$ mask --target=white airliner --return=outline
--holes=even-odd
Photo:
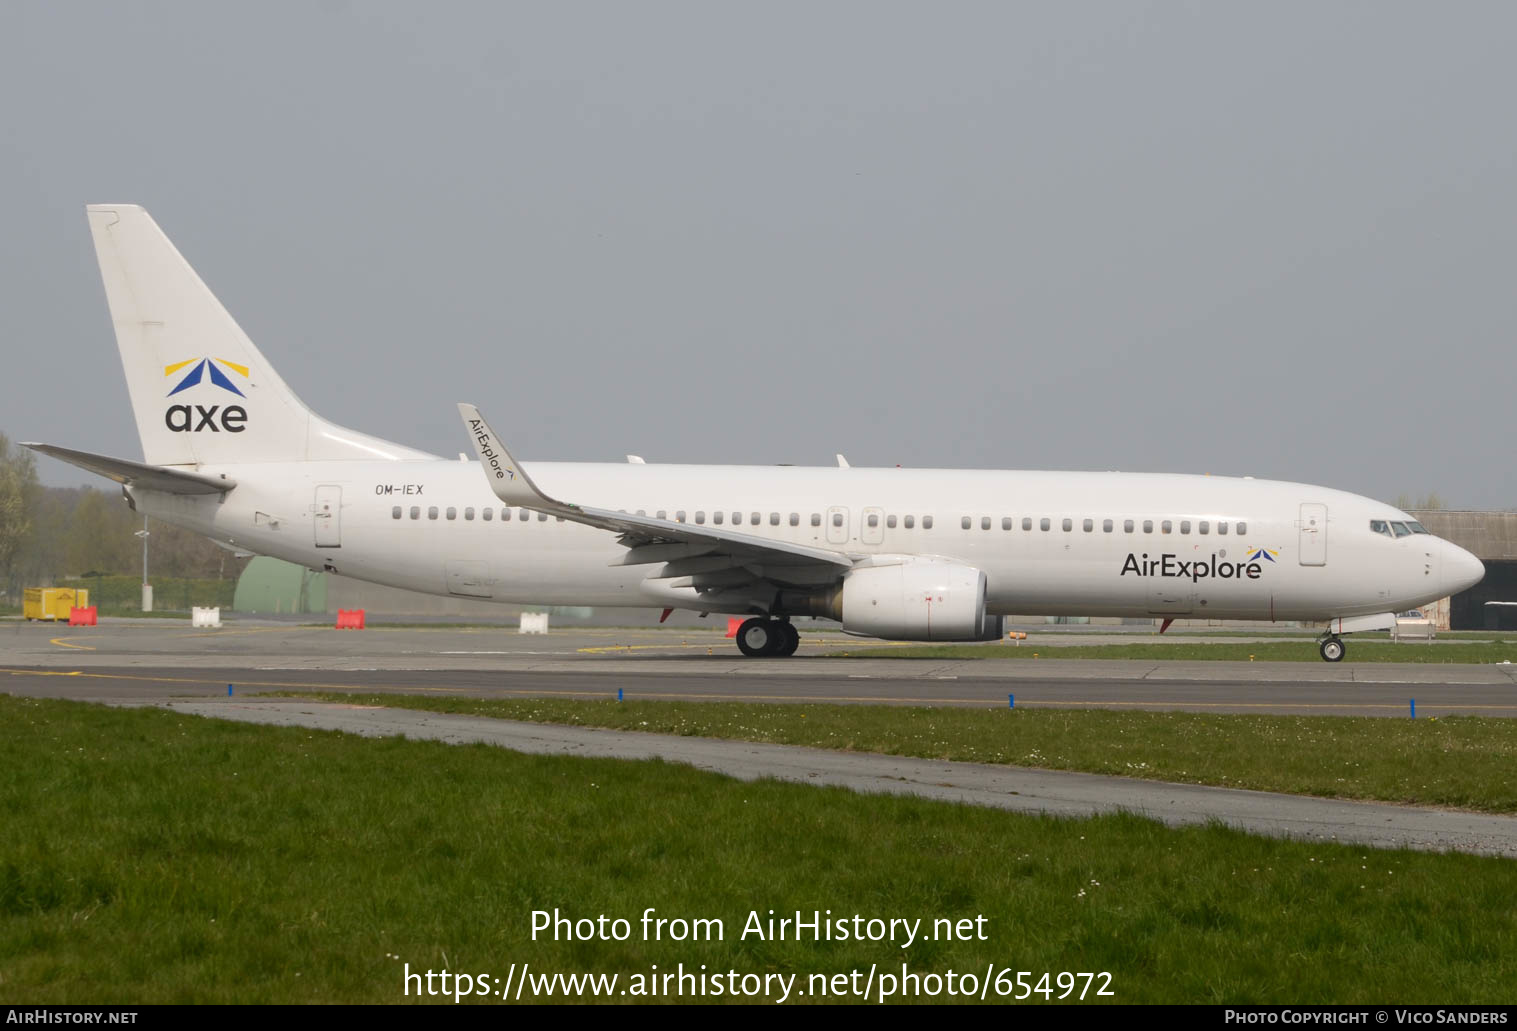
[[[736,642],[746,656],[790,655],[799,642],[791,617],[825,616],[854,634],[915,642],[999,639],[1004,615],[1013,613],[1328,622],[1319,649],[1328,662],[1344,658],[1344,633],[1392,627],[1396,613],[1465,589],[1482,579],[1484,566],[1469,552],[1430,534],[1404,512],[1365,497],[1305,484],[1191,475],[869,468],[666,465],[518,462],[473,406],[459,405],[479,462],[449,460],[333,425],[300,402],[141,206],[96,204],[87,211],[144,453],[141,463],[36,443],[31,447],[117,481],[134,509],[243,550],[394,587],[522,604],[644,607],[746,615]]]

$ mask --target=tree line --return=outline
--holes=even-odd
[[[142,575],[142,541],[136,534],[144,528],[144,517],[129,508],[121,491],[108,483],[105,489],[87,486],[65,488],[44,486],[38,480],[35,455],[0,433],[0,590],[3,604],[18,606],[24,587],[45,586],[64,578],[89,576]],[[149,580],[159,577],[236,579],[246,562],[200,535],[148,518]]]

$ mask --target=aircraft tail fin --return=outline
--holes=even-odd
[[[88,217],[146,464],[156,466],[313,460],[429,458],[433,456],[335,426],[312,413],[285,383],[144,209],[135,205],[89,205]]]

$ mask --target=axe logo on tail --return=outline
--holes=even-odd
[[[240,404],[204,405],[174,404],[165,411],[165,424],[171,432],[220,432],[239,433],[245,431],[248,412]],[[164,374],[166,378],[188,367],[188,371],[166,395],[171,397],[209,381],[209,385],[243,398],[247,397],[227,373],[250,379],[249,367],[221,359],[204,357],[189,359],[165,366]]]

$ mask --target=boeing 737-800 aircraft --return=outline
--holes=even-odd
[[[479,461],[451,461],[331,424],[299,401],[141,206],[96,205],[87,212],[143,449],[141,462],[39,444],[29,446],[117,481],[134,509],[245,551],[420,592],[529,604],[645,607],[747,615],[736,640],[745,656],[790,655],[799,643],[792,616],[829,617],[850,633],[903,641],[997,640],[1006,613],[1328,622],[1319,647],[1328,662],[1344,657],[1342,634],[1393,626],[1394,613],[1463,590],[1481,580],[1484,566],[1467,551],[1431,535],[1405,513],[1365,497],[1298,483],[1187,475],[831,467],[819,468],[517,462],[476,408],[459,405]]]

